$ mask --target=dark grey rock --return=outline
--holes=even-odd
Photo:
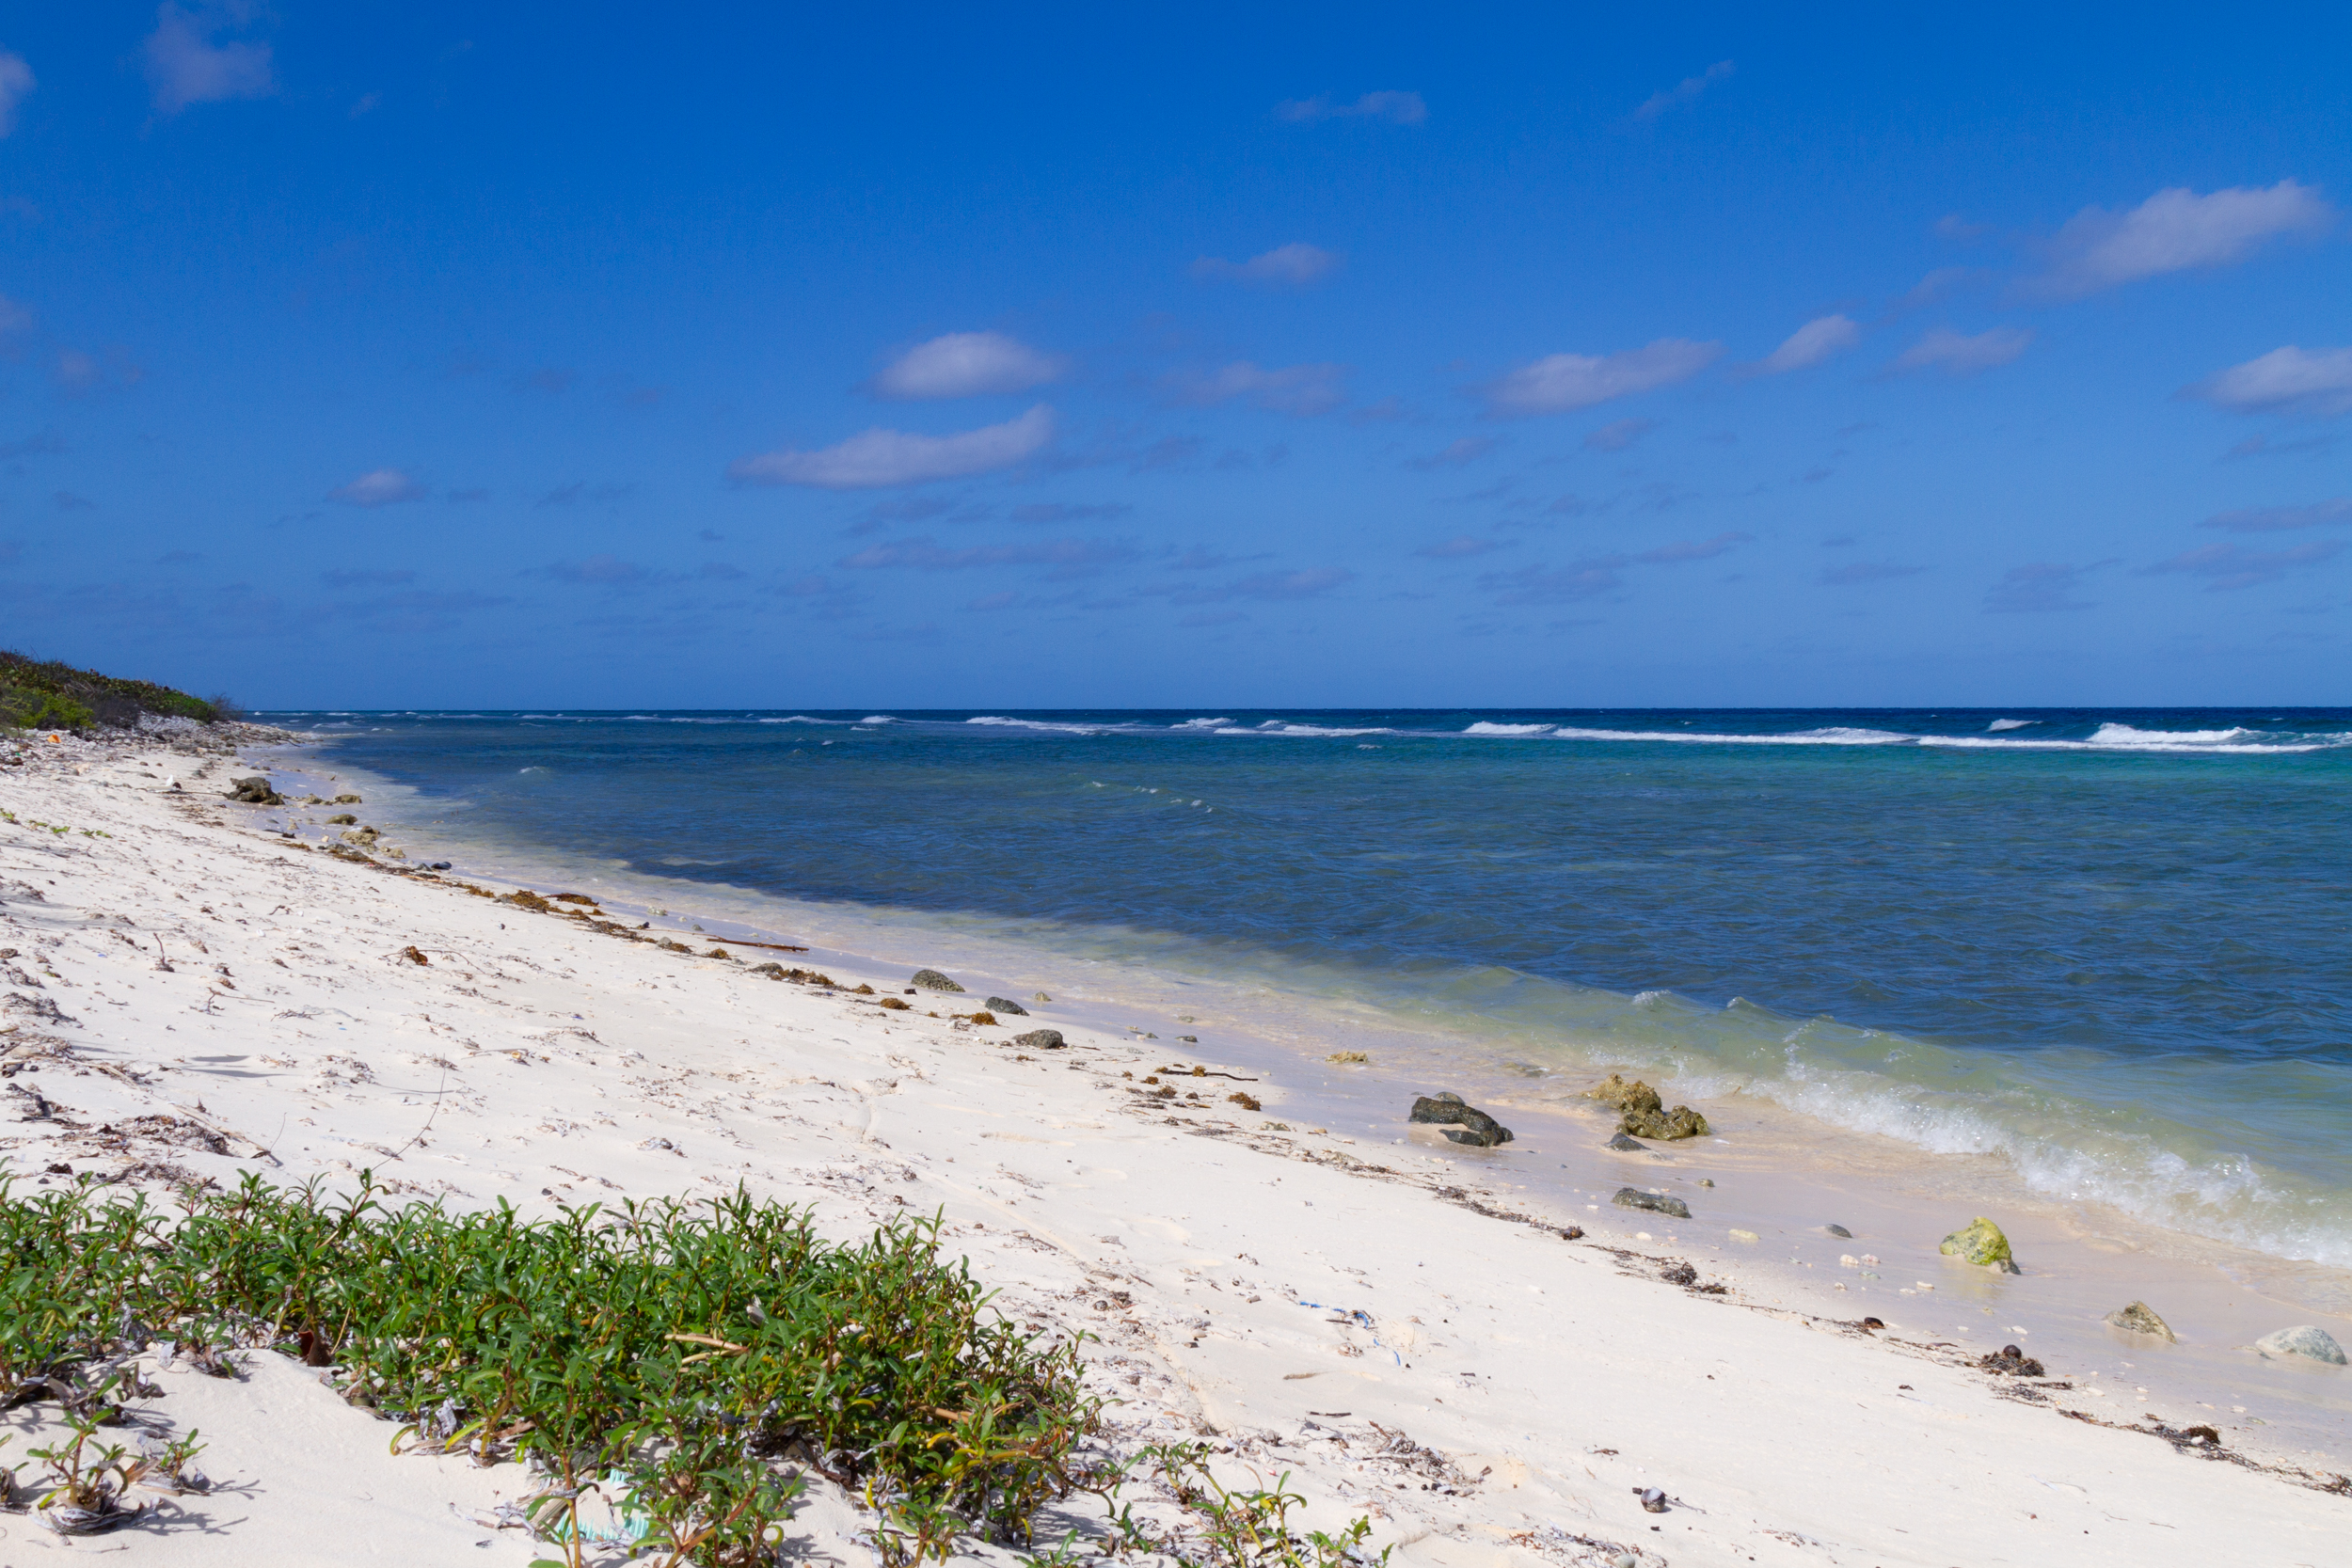
[[[1014,1037],[1012,1044],[1032,1049],[1045,1050],[1065,1048],[1066,1042],[1059,1030],[1047,1028],[1035,1030]]]
[[[995,996],[991,996],[986,999],[987,1010],[1001,1015],[1027,1016],[1027,1009],[1017,1003],[1006,998]]]
[[[1605,1147],[1614,1150],[1627,1151],[1645,1151],[1649,1147],[1620,1132],[1613,1135]]]
[[[1853,1234],[1846,1227],[1841,1225],[1832,1223],[1825,1227],[1827,1233],[1839,1238],[1851,1239]]]
[[[1191,1043],[1199,1043],[1198,1036],[1185,1035],[1177,1037],[1179,1042]]]
[[[445,861],[440,861],[428,863],[427,869],[437,871],[445,871],[452,868],[452,863]]]
[[[1453,1142],[1481,1147],[1492,1147],[1512,1141],[1514,1133],[1489,1115],[1468,1105],[1456,1095],[1442,1093],[1437,1096],[1417,1098],[1410,1110],[1409,1120],[1413,1122],[1460,1128],[1477,1136],[1459,1136],[1449,1130],[1445,1135]]]
[[[961,993],[965,989],[942,973],[932,969],[926,968],[918,971],[910,977],[910,984],[915,987],[937,991]]]
[[[2267,1357],[2298,1356],[2324,1363],[2341,1366],[2346,1364],[2345,1354],[2336,1340],[2323,1329],[2315,1325],[2306,1324],[2280,1330],[2256,1341],[2254,1350]]]
[[[1513,1135],[1508,1129],[1496,1124],[1491,1131],[1467,1128],[1446,1127],[1440,1129],[1443,1135],[1450,1141],[1457,1145],[1485,1148],[1497,1147],[1511,1140]]]
[[[1619,1189],[1611,1201],[1616,1206],[1662,1213],[1678,1219],[1690,1219],[1692,1215],[1687,1204],[1678,1198],[1648,1193],[1630,1187]]]

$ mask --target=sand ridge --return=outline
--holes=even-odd
[[[913,995],[909,1008],[752,973],[772,952],[678,953],[430,880],[395,863],[344,859],[261,832],[253,810],[219,799],[239,767],[128,744],[64,743],[1,775],[0,901],[5,1161],[27,1184],[60,1165],[160,1190],[176,1179],[376,1180],[392,1195],[550,1212],[555,1205],[733,1189],[812,1205],[829,1234],[852,1236],[894,1215],[945,1212],[945,1243],[997,1291],[1002,1310],[1050,1334],[1089,1333],[1090,1384],[1112,1396],[1110,1440],[1206,1435],[1229,1449],[1220,1465],[1291,1476],[1315,1528],[1366,1514],[1398,1563],[1877,1563],[2328,1561],[2351,1503],[2287,1478],[2196,1457],[2157,1437],[2065,1418],[2066,1389],[2024,1400],[1921,1335],[1893,1345],[1827,1317],[1758,1309],[1661,1279],[1673,1254],[1566,1239],[1558,1221],[1451,1175],[1282,1119],[1280,1091],[1258,1083],[1262,1114],[1230,1103],[1228,1080],[1162,1074],[1173,1048],[1038,1014],[993,1029],[945,1017],[990,994],[1028,995],[1020,976],[957,974],[970,996]],[[214,1495],[175,1499],[103,1547],[179,1563],[311,1561],[322,1556],[524,1563],[541,1554],[497,1510],[531,1490],[519,1468],[386,1453],[386,1425],[266,1354],[239,1386],[160,1374],[159,1419],[204,1431]],[[850,1564],[872,1560],[849,1500],[826,1497],[806,1513],[808,1555]],[[60,1549],[23,1513],[0,1516],[0,1562]],[[836,981],[902,995],[905,973],[827,962]],[[1033,1024],[1063,1029],[1067,1050],[1023,1050],[1012,1037]],[[1666,1491],[1666,1513],[1643,1511],[1644,1487]]]

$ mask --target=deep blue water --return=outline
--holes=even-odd
[[[2296,1256],[2352,1261],[2352,709],[1402,712],[272,715],[335,736],[335,756],[464,807],[470,831],[799,899],[960,912],[1180,938],[1194,966],[1339,978],[1400,1015],[1455,1019],[1538,1052],[1547,1042],[1745,1085],[1835,1120],[1937,1147],[2000,1149],[2043,1186],[2109,1198],[2148,1217]]]

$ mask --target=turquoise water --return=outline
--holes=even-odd
[[[401,781],[495,839],[801,901],[978,920],[1007,937],[1352,1000],[1463,1047],[1565,1069],[1600,1060],[1676,1072],[1696,1092],[1744,1090],[1831,1122],[1941,1150],[1997,1152],[2037,1189],[2287,1258],[2352,1267],[2352,709],[2122,711],[349,714],[272,715],[331,737],[336,760]]]

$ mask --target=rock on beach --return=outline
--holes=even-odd
[[[2260,1354],[2269,1358],[2300,1357],[2326,1364],[2341,1366],[2347,1364],[2345,1353],[2332,1336],[2317,1325],[2306,1324],[2282,1329],[2257,1340],[2253,1348]]]
[[[1514,1133],[1488,1114],[1468,1105],[1458,1095],[1444,1091],[1436,1096],[1416,1098],[1407,1118],[1412,1122],[1438,1125],[1451,1142],[1472,1147],[1496,1147],[1513,1140]]]
[[[909,984],[918,988],[936,991],[961,993],[965,990],[962,986],[942,973],[933,969],[927,968],[916,971],[910,978]]]
[[[1947,1235],[1939,1245],[1940,1254],[1957,1257],[1972,1264],[1996,1268],[2000,1273],[2016,1274],[2021,1272],[2014,1261],[2009,1241],[1997,1226],[1987,1217],[1978,1216],[1963,1228]]]
[[[2160,1315],[2143,1302],[2137,1300],[2107,1315],[2106,1322],[2114,1326],[2137,1333],[2159,1337],[2169,1342],[2177,1342],[2177,1337]]]
[[[1026,1048],[1044,1050],[1064,1048],[1066,1041],[1059,1030],[1044,1028],[1027,1032],[1013,1037],[1013,1044]]]
[[[1615,1194],[1612,1201],[1616,1206],[1662,1213],[1679,1219],[1689,1219],[1692,1215],[1684,1200],[1671,1196],[1649,1193],[1631,1187],[1624,1187]]]
[[[1001,1015],[1027,1016],[1028,1009],[1017,1003],[1004,997],[991,996],[986,999],[986,1006],[989,1011]]]

